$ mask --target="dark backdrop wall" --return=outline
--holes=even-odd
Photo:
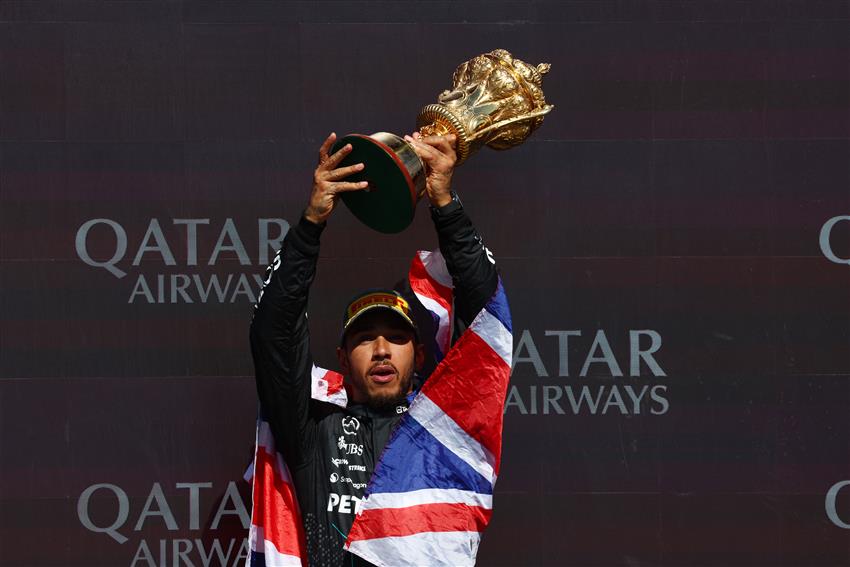
[[[4,565],[230,565],[238,563],[250,499],[241,475],[251,455],[256,404],[247,331],[259,277],[283,234],[305,206],[318,146],[329,132],[411,132],[418,110],[447,88],[456,64],[499,46],[532,63],[551,62],[543,91],[556,108],[529,142],[506,153],[483,150],[455,173],[455,186],[501,268],[514,309],[516,362],[506,412],[503,465],[495,496],[495,513],[479,554],[480,565],[772,565],[821,566],[850,564],[850,7],[843,1],[236,2],[72,1],[0,2],[0,291],[0,562]],[[412,228],[393,238],[371,232],[341,209],[326,230],[310,311],[315,354],[331,367],[341,308],[352,291],[399,280],[414,250],[437,247],[423,206]]]

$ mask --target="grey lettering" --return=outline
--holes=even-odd
[[[567,397],[574,414],[578,415],[580,413],[582,405],[586,404],[591,414],[596,414],[604,388],[598,388],[596,399],[592,399],[588,386],[584,385],[581,387],[578,399],[574,398],[573,388],[570,386],[565,386]]]
[[[620,393],[617,386],[612,386],[605,404],[602,411],[602,414],[606,414],[609,408],[613,405],[618,407],[622,415],[628,415],[628,410]]]
[[[630,376],[636,377],[640,375],[640,360],[642,359],[654,376],[667,376],[665,373],[652,355],[660,349],[662,342],[660,334],[655,330],[630,330]],[[648,335],[651,341],[648,350],[641,350],[639,345],[641,335]]]
[[[178,526],[173,514],[167,502],[159,482],[155,482],[152,487],[146,502],[134,528],[135,531],[140,531],[147,517],[152,516],[158,516],[162,517],[167,529],[171,531],[176,531]],[[157,509],[152,509],[152,504],[156,501]]]
[[[220,284],[218,277],[216,274],[211,275],[207,286],[203,287],[201,279],[199,275],[193,273],[192,277],[201,300],[201,302],[206,303],[210,295],[210,291],[214,290],[219,302],[223,303],[229,289],[233,274],[228,274],[224,289]]]
[[[180,567],[185,562],[186,566],[195,567],[188,555],[191,551],[193,546],[192,541],[188,539],[176,539],[172,541],[172,562],[174,567]]]
[[[176,264],[173,254],[170,249],[157,219],[153,218],[150,222],[146,233],[133,261],[133,266],[138,266],[144,254],[148,252],[159,252],[165,264],[171,266]],[[154,246],[149,243],[152,237],[155,242]]]
[[[523,331],[512,358],[512,368],[516,368],[518,364],[523,362],[527,363],[529,362],[533,364],[536,373],[538,377],[546,377],[548,374],[528,329],[523,330]],[[527,350],[529,356],[520,356],[520,352],[523,347]]]
[[[234,559],[234,564],[241,565],[246,564],[250,555],[250,549],[249,545],[248,538],[243,538],[238,552]]]
[[[191,281],[188,275],[182,274],[170,274],[171,293],[170,296],[171,303],[177,303],[177,299],[178,293],[182,298],[185,303],[193,303],[193,301],[186,292],[186,288],[190,285]]]
[[[259,265],[262,266],[268,264],[269,249],[276,250],[280,248],[283,240],[289,229],[289,223],[283,219],[277,218],[258,218],[259,242]],[[278,237],[271,239],[269,237],[269,226],[273,224],[278,226]]]
[[[554,407],[555,413],[560,414],[566,413],[557,401],[562,397],[563,393],[560,386],[552,385],[547,385],[543,387],[543,414],[548,415],[550,412],[550,406]]]
[[[256,300],[254,294],[248,279],[244,273],[239,275],[237,282],[230,300],[231,304],[235,302],[238,295],[244,295],[253,304]]]
[[[586,376],[591,363],[604,363],[608,365],[610,372],[612,376],[622,376],[623,374],[616,360],[603,330],[599,329],[597,332],[592,345],[586,359],[580,372],[580,376]],[[594,354],[597,349],[602,351],[601,357]]]
[[[157,567],[157,563],[152,554],[145,540],[141,540],[136,552],[131,562],[130,567],[136,567],[138,561],[144,561],[148,565],[152,567]]]
[[[176,483],[176,488],[179,489],[189,488],[190,516],[189,529],[199,529],[199,492],[200,488],[212,488],[212,482],[203,482],[201,483]]]
[[[133,303],[136,296],[140,295],[144,296],[148,303],[154,303],[155,301],[149,287],[143,274],[139,274],[137,281],[132,290],[128,303]]]
[[[825,504],[826,513],[830,521],[839,528],[846,529],[850,529],[850,523],[844,522],[838,515],[836,503],[839,491],[844,487],[850,485],[850,480],[846,480],[837,483],[830,487],[826,495]]]
[[[250,265],[250,260],[236,228],[231,218],[227,218],[224,224],[212,254],[207,265],[214,265],[220,253],[224,251],[231,251],[235,252],[241,265]],[[230,240],[230,244],[223,244],[226,238]]]
[[[564,377],[569,376],[568,359],[568,340],[570,336],[581,336],[581,331],[577,330],[548,330],[544,332],[546,336],[558,336],[559,352],[559,376]]]
[[[213,564],[213,555],[217,556],[218,560],[214,565],[227,565],[235,540],[231,539],[225,554],[220,541],[217,539],[213,539],[208,553],[205,548],[203,540],[195,538],[194,542],[200,556],[202,565],[208,567]]]
[[[518,388],[516,385],[511,385],[509,389],[503,413],[507,413],[508,409],[512,406],[516,406],[522,415],[527,415],[528,411],[525,406]]]
[[[127,519],[129,514],[129,500],[127,494],[118,486],[111,484],[102,483],[92,485],[85,489],[81,494],[78,500],[77,507],[77,512],[79,520],[86,529],[96,533],[106,533],[121,545],[129,539],[117,531],[123,526]],[[101,489],[106,489],[111,491],[115,494],[118,504],[118,511],[115,520],[108,526],[96,526],[89,517],[89,501],[93,493]]]
[[[651,412],[654,415],[664,415],[669,409],[669,401],[662,395],[657,394],[658,391],[666,392],[668,386],[664,385],[655,385],[650,392],[650,397],[661,406],[659,410],[652,409]]]
[[[81,225],[76,234],[75,243],[76,251],[80,259],[89,266],[98,267],[102,267],[118,278],[123,278],[126,274],[126,272],[116,267],[116,263],[121,260],[126,252],[127,246],[127,236],[122,226],[118,223],[110,219],[100,218],[87,221]],[[105,261],[96,261],[90,255],[87,248],[87,239],[89,231],[93,226],[100,223],[105,224],[112,228],[116,239],[114,252],[111,258]]]
[[[179,219],[175,218],[172,222],[176,225],[186,225],[187,229],[187,260],[186,264],[189,266],[197,266],[197,226],[203,224],[208,226],[210,219]]]
[[[832,249],[830,241],[830,235],[833,228],[839,221],[850,221],[850,215],[840,215],[831,218],[825,222],[820,231],[819,240],[820,249],[825,257],[832,262],[842,264],[846,264],[850,265],[850,258],[841,258],[836,255]]]
[[[641,400],[646,393],[649,387],[645,385],[640,389],[640,394],[636,396],[633,389],[631,385],[627,385],[624,387],[633,404],[633,412],[636,416],[640,414],[640,404]]]
[[[217,529],[222,516],[225,515],[237,515],[240,519],[243,528],[248,529],[250,522],[250,516],[247,511],[234,481],[229,481],[228,486],[211,523],[210,529]],[[233,504],[233,508],[227,508],[227,505],[230,500]]]

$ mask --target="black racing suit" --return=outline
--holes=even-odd
[[[349,404],[346,409],[311,399],[311,372],[313,361],[310,351],[307,317],[308,293],[315,274],[323,225],[317,225],[302,217],[298,224],[290,229],[280,250],[268,270],[250,329],[250,339],[256,374],[256,383],[260,402],[272,429],[278,451],[282,453],[292,475],[305,528],[309,564],[316,566],[369,565],[365,561],[344,551],[343,545],[372,472],[393,428],[407,409],[407,404],[384,411],[377,411],[360,404]],[[450,204],[432,211],[441,250],[454,283],[456,330],[466,327],[496,290],[497,274],[492,258],[456,197]]]

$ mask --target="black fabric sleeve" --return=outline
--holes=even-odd
[[[264,416],[271,426],[277,448],[291,468],[297,468],[307,461],[315,444],[315,423],[310,417],[312,357],[310,351],[306,309],[310,285],[314,279],[319,251],[319,239],[324,226],[311,223],[302,217],[297,225],[289,230],[278,253],[267,270],[262,289],[256,305],[250,329],[250,344],[255,367],[257,390]]]
[[[453,335],[455,339],[470,325],[475,316],[484,306],[496,290],[498,275],[494,260],[456,196],[452,202],[440,208],[432,208],[431,213],[438,235],[439,245],[454,285],[455,326]]]

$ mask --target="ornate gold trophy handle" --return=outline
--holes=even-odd
[[[554,107],[554,105],[547,105],[545,108],[500,121],[477,131],[470,137],[470,141],[474,141],[493,131],[501,129],[509,125],[529,120],[549,113]]]
[[[447,127],[445,123],[441,122],[432,122],[431,124],[424,126],[419,129],[420,134],[424,136],[442,136],[447,135],[454,132],[451,128]]]

